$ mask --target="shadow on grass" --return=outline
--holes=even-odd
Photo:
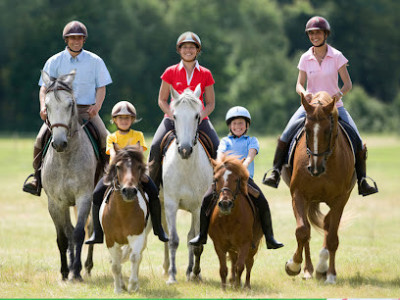
[[[358,272],[353,276],[352,276],[345,278],[338,278],[338,280],[337,284],[340,285],[348,285],[352,287],[358,287],[368,285],[374,286],[382,288],[398,288],[400,285],[400,278],[399,276],[392,279],[384,280],[380,279],[370,276],[363,276]]]

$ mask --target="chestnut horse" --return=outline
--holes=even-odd
[[[248,170],[236,156],[230,155],[224,155],[220,161],[212,161],[214,169],[214,192],[218,202],[213,210],[210,221],[209,230],[209,235],[213,241],[215,250],[218,256],[220,263],[220,273],[222,290],[226,288],[226,278],[228,273],[227,264],[227,252],[232,262],[230,282],[237,287],[241,287],[241,275],[246,265],[246,278],[245,287],[250,289],[250,277],[251,271],[254,261],[254,256],[257,252],[260,241],[263,235],[259,218],[249,198],[248,193],[247,186],[249,175]]]
[[[298,141],[293,160],[293,169],[284,168],[283,178],[290,188],[293,209],[297,224],[296,235],[298,246],[293,258],[287,262],[285,267],[287,274],[293,276],[299,274],[301,270],[303,248],[305,253],[304,279],[311,279],[314,269],[310,255],[310,221],[316,228],[324,231],[324,241],[316,271],[316,275],[318,279],[326,278],[326,283],[336,283],[335,255],[339,244],[338,229],[343,211],[355,184],[355,160],[348,140],[338,123],[338,113],[334,100],[325,92],[319,92],[313,96],[312,100],[309,104],[302,94],[301,102],[306,112],[305,132]],[[319,206],[321,202],[326,203],[330,210],[326,215],[322,214]]]
[[[139,287],[138,278],[138,271],[142,256],[142,252],[146,245],[147,241],[147,236],[151,226],[148,221],[149,215],[148,201],[139,183],[146,170],[146,166],[142,150],[138,147],[134,146],[130,146],[120,149],[114,143],[114,148],[117,152],[116,156],[110,165],[106,176],[104,182],[111,185],[110,189],[110,194],[107,200],[103,202],[100,211],[100,218],[105,236],[106,244],[111,256],[112,271],[114,278],[114,292],[119,293],[126,288],[122,278],[121,269],[121,263],[125,261],[129,258],[131,262],[131,275],[129,279],[128,292],[137,291]]]

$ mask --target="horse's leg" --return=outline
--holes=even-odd
[[[339,199],[336,203],[344,203],[336,207],[332,208],[331,207],[329,223],[329,228],[325,243],[327,248],[329,252],[329,265],[327,273],[327,278],[325,283],[331,284],[335,284],[336,282],[335,256],[339,245],[338,230],[340,222],[341,217],[343,212],[344,206],[348,200]]]
[[[87,275],[89,276],[91,275],[91,271],[93,267],[93,254],[94,246],[95,245],[91,244],[88,246],[88,250],[87,257],[85,263],[85,267]]]
[[[167,275],[168,273],[169,268],[170,264],[169,257],[169,248],[168,243],[164,243],[164,254],[163,271],[163,275]],[[170,237],[169,233],[168,234]],[[164,228],[166,228],[165,226]]]
[[[91,195],[89,195],[77,200],[78,216],[76,225],[73,232],[74,251],[74,255],[75,255],[72,269],[73,273],[73,278],[80,281],[83,280],[80,273],[82,269],[81,255],[82,249],[83,244],[85,236],[85,227],[86,223],[89,213],[91,205]]]
[[[254,256],[256,252],[257,251],[250,250],[251,253],[249,253],[245,263],[246,267],[246,275],[245,288],[251,289],[250,279],[251,275],[251,271],[254,263]]]
[[[238,257],[236,264],[236,277],[235,286],[236,288],[240,288],[241,286],[241,277],[244,270],[245,264],[249,251],[250,247],[251,247],[250,242],[248,243],[243,245],[239,248],[239,252]]]
[[[128,288],[128,292],[136,292],[139,288],[139,280],[138,278],[139,268],[141,260],[141,253],[143,248],[144,248],[146,241],[146,235],[143,231],[142,235],[139,235],[139,236],[129,240],[129,243],[132,250],[130,254],[131,270],[131,274],[129,280]]]
[[[306,210],[305,206],[304,201],[302,197],[296,196],[296,193],[292,193],[292,201],[293,209],[296,220],[296,238],[298,246],[295,253],[291,259],[287,261],[285,266],[285,270],[288,275],[293,276],[298,275],[301,271],[301,264],[303,260],[302,255],[304,245],[309,241],[310,237],[310,225],[307,219]]]
[[[304,245],[305,258],[305,262],[303,279],[307,280],[312,278],[313,276],[314,268],[312,263],[311,256],[310,245],[309,240],[307,240]]]
[[[219,271],[221,279],[221,287],[224,291],[226,288],[226,280],[228,273],[227,263],[226,258],[226,252],[225,252],[221,249],[216,247],[214,243],[214,247],[220,263],[220,267]]]
[[[62,276],[62,280],[67,280],[69,273],[69,268],[67,258],[67,252],[69,245],[68,237],[64,231],[65,217],[63,218],[61,217],[66,215],[65,212],[60,212],[60,208],[54,205],[54,201],[49,198],[48,201],[48,209],[51,217],[55,226],[57,237],[57,243],[60,255],[61,263],[61,269],[60,271]]]
[[[167,195],[165,198],[165,209],[166,217],[168,225],[169,237],[169,255],[170,266],[168,270],[169,277],[166,283],[171,284],[177,283],[176,276],[177,271],[176,266],[176,252],[179,245],[179,238],[177,233],[176,224],[176,218],[178,207],[174,200],[171,198],[167,199]]]
[[[327,273],[328,269],[329,251],[328,251],[326,243],[330,225],[330,219],[331,211],[329,211],[325,217],[324,220],[324,238],[323,247],[320,252],[319,255],[319,260],[317,264],[316,271],[316,278],[319,280],[325,280],[326,278]]]
[[[200,262],[202,253],[204,248],[203,245],[199,245],[201,246],[189,246],[189,248],[192,248],[194,256],[194,265],[192,271],[190,275],[190,279],[193,280],[202,280],[200,272],[201,272]],[[199,211],[196,213],[192,213],[192,222],[191,229],[188,235],[188,242],[198,234],[198,232],[194,229],[199,228],[199,216],[200,212]],[[190,263],[190,258],[189,261]],[[188,270],[189,272],[189,267]]]
[[[123,280],[121,271],[122,267],[121,265],[122,259],[122,253],[121,246],[120,246],[115,243],[114,243],[113,247],[109,248],[108,249],[110,253],[111,259],[111,266],[113,274],[114,280],[114,292],[117,294],[121,293],[122,291],[126,289]]]
[[[191,225],[191,226],[187,236],[188,257],[188,266],[186,272],[187,281],[189,281],[191,279],[191,275],[193,270],[194,260],[194,247],[189,244],[189,242],[195,235],[193,223],[194,215],[192,212]],[[196,271],[200,272],[200,268],[198,265],[198,270]]]
[[[229,254],[231,262],[231,276],[229,282],[230,280],[231,285],[234,285],[236,280],[236,265],[238,257],[238,254],[236,252],[230,251]]]

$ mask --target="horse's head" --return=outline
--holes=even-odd
[[[202,104],[199,98],[201,94],[201,87],[199,83],[194,92],[188,88],[181,94],[177,93],[172,87],[171,96],[174,100],[172,102],[172,107],[174,118],[176,137],[176,142],[178,145],[178,151],[183,159],[188,159],[193,151],[193,147],[197,142],[197,132],[200,119],[200,113],[202,109]]]
[[[42,78],[46,88],[45,104],[47,113],[47,118],[53,138],[51,145],[57,152],[61,152],[65,150],[68,144],[67,134],[71,134],[72,118],[76,113],[76,107],[72,89],[72,83],[75,77],[75,69],[68,74],[63,75],[58,78],[52,78],[44,71],[42,71]]]
[[[309,156],[308,172],[313,176],[318,176],[322,174],[326,171],[326,161],[331,154],[334,146],[334,142],[337,136],[337,132],[338,112],[335,105],[336,102],[325,92],[316,93],[310,103],[301,94],[301,101],[306,113],[306,117],[305,128],[307,153]]]
[[[144,162],[144,157],[143,152],[139,146],[128,146],[122,149],[119,148],[118,145],[114,144],[114,148],[117,154],[109,166],[107,174],[104,181],[105,184],[113,184],[115,189],[120,191],[124,201],[129,202],[136,200],[139,189],[139,184],[146,171],[146,165]]]
[[[220,161],[212,161],[214,169],[214,191],[218,196],[218,205],[220,213],[225,215],[229,215],[234,207],[235,201],[240,194],[247,195],[247,184],[249,176],[249,173],[246,167],[242,164],[243,160],[239,160],[237,156],[229,155],[223,155]]]

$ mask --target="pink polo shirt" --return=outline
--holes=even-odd
[[[338,71],[345,63],[346,65],[348,61],[340,51],[328,45],[327,53],[320,66],[313,53],[313,47],[309,48],[309,50],[302,55],[299,62],[298,67],[299,70],[306,72],[307,76],[307,92],[314,94],[320,91],[326,91],[332,96],[340,91],[338,84]],[[336,104],[337,107],[344,106],[341,98]]]
[[[211,73],[208,69],[199,65],[197,60],[192,74],[187,74],[186,70],[183,65],[182,60],[180,63],[169,67],[165,70],[161,77],[161,79],[171,85],[178,93],[182,93],[186,88],[190,88],[193,92],[197,85],[201,82],[201,92],[200,99],[203,104],[203,110],[204,108],[204,103],[203,99],[205,88],[206,87],[214,84],[215,82]],[[204,118],[208,120],[208,117]]]

